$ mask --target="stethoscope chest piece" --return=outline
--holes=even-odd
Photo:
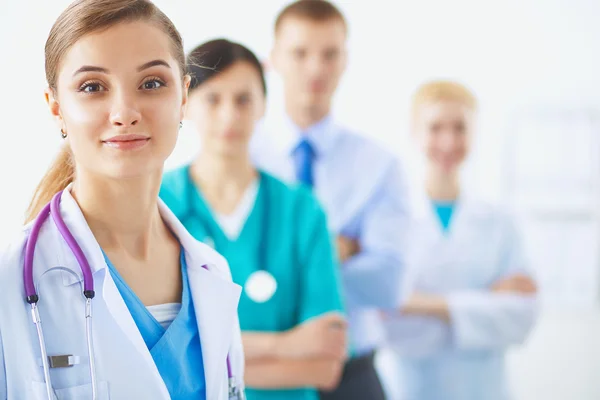
[[[263,303],[271,299],[277,290],[277,282],[273,275],[267,271],[263,270],[259,270],[251,274],[245,284],[245,290],[249,298],[258,303]]]

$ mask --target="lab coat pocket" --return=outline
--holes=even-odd
[[[91,383],[73,387],[54,390],[55,394],[52,400],[85,400],[92,399],[92,387]],[[32,382],[33,394],[32,400],[48,400],[46,389],[46,384],[43,382]],[[103,381],[97,383],[97,400],[110,400],[109,386],[107,381]]]

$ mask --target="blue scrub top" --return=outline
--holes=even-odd
[[[165,174],[160,196],[194,237],[200,241],[213,242],[216,249],[228,260],[234,281],[244,287],[251,274],[261,269],[268,271],[277,280],[277,290],[270,299],[262,303],[254,302],[244,289],[241,296],[238,310],[241,329],[249,331],[278,332],[286,331],[311,318],[332,311],[342,311],[341,289],[336,259],[324,212],[310,191],[300,186],[289,186],[266,173],[259,172],[259,188],[255,204],[237,239],[231,241],[219,227],[210,208],[190,177],[189,165]],[[246,391],[248,400],[284,399],[289,400],[318,400],[317,390],[306,388],[291,390],[256,390],[249,387]]]
[[[164,381],[172,400],[206,400],[206,390],[203,360],[199,332],[187,275],[187,268],[183,248],[181,254],[181,265],[183,282],[182,303],[181,310],[169,327],[165,330],[147,309],[138,297],[127,284],[105,254],[105,259],[111,275],[133,318],[148,348],[160,374]]]
[[[433,201],[432,204],[437,215],[444,232],[448,232],[453,213],[455,208],[455,202],[452,201],[448,202],[437,201]]]

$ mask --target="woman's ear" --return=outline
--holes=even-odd
[[[44,92],[45,99],[48,106],[51,114],[57,124],[59,129],[64,132],[65,130],[64,121],[60,112],[60,106],[54,89],[50,88],[46,88]]]
[[[191,82],[191,77],[188,73],[184,78],[183,83],[183,91],[182,96],[181,113],[180,120],[186,119],[188,101],[189,99],[189,89]]]

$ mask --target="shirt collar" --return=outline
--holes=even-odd
[[[286,129],[290,134],[288,144],[288,150],[291,154],[303,139],[307,139],[313,147],[317,156],[324,156],[332,148],[339,136],[339,131],[336,126],[334,119],[330,114],[306,129],[301,129],[286,115],[285,122]]]

